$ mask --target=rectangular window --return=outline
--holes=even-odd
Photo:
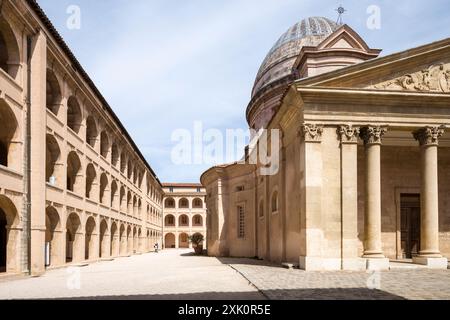
[[[237,207],[238,221],[238,238],[241,239],[245,238],[245,211],[243,206],[239,206]]]

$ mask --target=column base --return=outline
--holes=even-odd
[[[390,260],[386,258],[367,258],[366,261],[366,269],[372,271],[382,271],[389,270],[390,268]]]
[[[358,258],[347,258],[343,259],[339,258],[325,258],[317,257],[299,256],[299,268],[306,271],[338,271],[342,270],[351,271],[366,271],[366,259]]]
[[[365,271],[367,268],[367,263],[366,259],[360,258],[346,258],[344,259],[343,260],[342,269],[348,271]]]
[[[326,258],[316,257],[300,256],[299,261],[299,265],[300,269],[307,271],[334,271],[341,270],[341,259],[337,258]]]
[[[442,258],[426,257],[416,256],[418,257],[413,257],[413,263],[417,264],[424,265],[431,269],[437,269],[446,270],[448,267],[448,259],[446,258]]]

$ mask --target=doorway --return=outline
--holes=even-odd
[[[401,194],[401,248],[402,258],[406,259],[410,259],[419,254],[420,248],[420,194]]]

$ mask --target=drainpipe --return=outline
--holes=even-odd
[[[26,100],[27,110],[26,137],[26,153],[27,157],[26,164],[26,182],[27,186],[26,199],[27,226],[27,258],[28,272],[31,276],[31,213],[31,59],[32,37],[28,36],[27,39],[27,96]]]

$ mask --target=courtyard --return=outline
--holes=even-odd
[[[192,249],[168,250],[95,263],[50,270],[40,277],[0,278],[0,299],[97,299],[180,300],[262,300],[359,299],[445,299],[450,300],[450,270],[430,270],[405,264],[393,263],[391,271],[377,273],[355,272],[307,272],[295,269],[286,269],[253,259],[217,258],[193,255]]]

